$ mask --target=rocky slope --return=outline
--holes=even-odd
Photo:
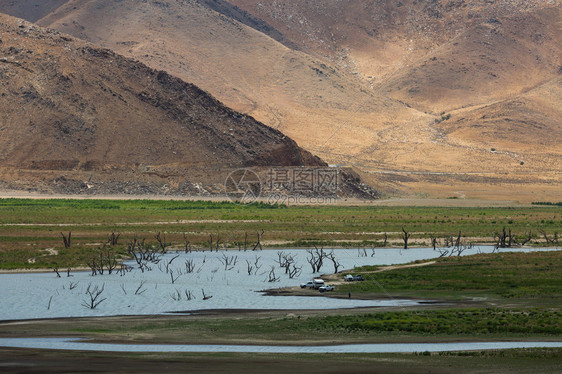
[[[231,110],[204,91],[165,72],[152,69],[138,62],[55,31],[46,30],[16,18],[0,15],[0,166],[3,171],[3,180],[19,180],[10,176],[26,173],[29,178],[48,179],[55,175],[67,175],[66,179],[82,174],[89,174],[88,180],[112,176],[116,181],[121,173],[127,180],[133,174],[156,179],[165,184],[169,175],[176,176],[179,184],[183,173],[192,173],[196,170],[207,170],[209,175],[190,179],[204,185],[223,180],[223,173],[236,168],[250,166],[323,166],[322,161],[299,148],[293,140],[247,116]]]

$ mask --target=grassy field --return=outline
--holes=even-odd
[[[396,297],[435,298],[453,300],[474,299],[474,298],[513,304],[555,306],[562,305],[562,251],[557,251],[527,253],[505,252],[458,257],[438,258],[436,263],[420,267],[409,267],[395,270],[381,271],[385,267],[368,266],[354,269],[354,274],[363,274],[365,281],[344,284],[338,287],[338,292],[345,294],[350,292],[354,295],[384,296],[390,294]]]
[[[496,207],[492,208],[333,206],[284,206],[261,204],[242,205],[224,202],[145,200],[74,200],[54,199],[48,200],[0,199],[0,269],[39,268],[78,266],[83,265],[99,250],[111,232],[121,233],[119,245],[113,249],[119,254],[124,254],[125,243],[136,235],[153,242],[156,234],[161,231],[173,246],[182,247],[185,233],[192,246],[207,247],[210,233],[220,238],[224,248],[236,248],[242,244],[247,232],[249,245],[256,241],[258,231],[264,230],[263,243],[266,247],[308,247],[315,245],[346,247],[401,246],[402,227],[411,233],[410,246],[428,245],[433,234],[442,244],[445,237],[456,236],[460,230],[464,243],[493,243],[493,233],[501,231],[504,226],[512,230],[520,240],[526,232],[532,232],[532,239],[527,245],[542,246],[549,245],[539,230],[543,230],[551,241],[562,225],[562,207],[555,205],[509,208]],[[64,249],[60,232],[72,232],[72,247]]]

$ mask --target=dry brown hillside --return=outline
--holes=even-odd
[[[330,163],[351,165],[368,177],[373,185],[390,193],[542,200],[560,199],[562,156],[560,149],[560,83],[561,7],[559,1],[527,0],[348,0],[279,0],[267,2],[254,0],[168,0],[154,1],[72,0],[40,19],[38,23],[105,46],[202,87],[230,107],[248,114],[290,136],[302,146]],[[0,1],[0,12],[5,10],[4,1]]]
[[[247,116],[229,109],[204,91],[165,72],[152,69],[140,63],[60,33],[43,29],[22,20],[0,14],[0,166],[3,181],[44,180],[49,183],[51,176],[64,176],[53,184],[67,184],[70,177],[82,188],[91,188],[98,181],[143,181],[153,186],[171,184],[164,188],[180,189],[179,183],[186,184],[181,188],[194,190],[197,183],[203,186],[225,181],[224,173],[239,167],[280,165],[284,166],[321,165],[321,161],[299,148],[293,140]]]
[[[379,132],[399,124],[410,126],[417,123],[426,123],[431,117],[384,96],[370,91],[344,69],[335,68],[328,60],[313,57],[291,49],[268,36],[244,24],[237,22],[199,2],[191,1],[174,1],[148,2],[137,0],[117,2],[107,0],[71,1],[38,23],[108,47],[201,86],[230,107],[248,114],[288,135],[305,148],[322,157],[326,157],[334,163],[347,164],[352,160],[348,157],[371,147]]]
[[[16,17],[25,19],[31,22],[34,22],[50,13],[62,5],[68,2],[68,0],[43,0],[39,1],[35,0],[0,0],[0,12],[8,14]]]

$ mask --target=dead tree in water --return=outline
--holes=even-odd
[[[144,279],[143,281],[141,281],[134,294],[137,295],[142,295],[146,290],[147,289],[143,289],[143,287],[145,283]]]
[[[326,254],[326,256],[325,257],[331,261],[332,261],[334,268],[334,274],[338,274],[338,270],[341,265],[337,260],[333,251],[333,249],[330,253]]]
[[[179,255],[177,255],[175,256],[168,261],[165,266],[166,266],[166,274],[168,274],[170,270],[170,266],[175,259],[179,257]]]
[[[222,258],[218,258],[220,262],[224,265],[224,270],[226,271],[231,270],[236,266],[238,258],[238,256],[227,256],[227,255],[223,253]]]
[[[66,236],[61,232],[59,233],[61,234],[63,241],[65,249],[66,248],[70,248],[71,246],[71,232],[68,233],[68,236]]]
[[[172,243],[166,242],[166,238],[165,236],[163,237],[159,231],[155,237],[159,245],[161,255],[162,254],[166,254],[167,250],[165,249]]]
[[[92,277],[98,274],[103,275],[105,270],[110,274],[117,268],[118,262],[113,252],[109,250],[105,250],[102,248],[99,253],[99,260],[95,257],[92,258],[92,261],[86,263],[90,268],[92,272]]]
[[[268,276],[268,282],[275,282],[279,281],[280,278],[276,276],[275,271],[275,267],[273,266],[271,266],[271,269]]]
[[[435,236],[431,236],[431,244],[433,248],[433,250],[436,250],[437,242],[437,238]]]
[[[207,300],[211,298],[213,297],[209,295],[206,295],[204,289],[202,289],[203,300]]]
[[[494,233],[494,239],[496,239],[495,249],[496,248],[508,248],[512,247],[512,245],[516,243],[518,244],[510,228],[507,232],[505,227],[506,226],[504,226],[501,233]]]
[[[457,249],[460,248],[461,244],[461,232],[460,230],[456,240],[455,245],[455,246]]]
[[[245,261],[247,264],[247,271],[248,275],[252,275],[252,274],[254,270],[254,268],[250,261],[246,260]]]
[[[174,278],[174,271],[172,270],[171,269],[169,273],[171,278],[171,283],[174,284],[177,279],[184,274],[180,271],[182,270],[177,269],[177,274]]]
[[[263,250],[261,242],[262,237],[264,233],[264,230],[262,230],[260,234],[260,232],[256,232],[257,236],[257,241],[252,250],[254,251],[258,249],[259,247],[259,250]]]
[[[188,274],[193,272],[195,268],[195,264],[193,259],[190,259],[185,261],[186,273]]]
[[[82,305],[87,308],[92,309],[94,309],[100,304],[108,298],[100,298],[100,297],[104,291],[104,284],[100,290],[97,285],[92,289],[90,283],[87,288],[86,293],[89,297],[89,299],[83,300],[83,301]]]
[[[438,250],[440,254],[439,258],[440,257],[447,257],[445,256],[449,255],[450,251],[445,248],[439,248]]]
[[[256,256],[253,265],[249,260],[245,260],[247,264],[247,269],[248,275],[257,274],[262,265],[259,264],[261,257]]]
[[[290,279],[292,279],[295,277],[297,277],[301,274],[302,270],[302,266],[299,267],[294,264],[293,263],[291,270],[290,268],[288,274]]]
[[[319,272],[323,265],[323,261],[326,255],[322,246],[319,250],[315,245],[315,250],[308,249],[306,250],[310,257],[307,257],[307,262],[311,265],[313,274],[314,273]]]
[[[161,259],[161,253],[159,253],[159,248],[145,243],[145,239],[140,240],[135,236],[132,241],[127,242],[128,252],[135,260],[139,266],[139,269],[143,272],[146,270],[152,270],[148,263],[158,264]]]
[[[189,301],[195,298],[191,291],[186,289],[184,292],[186,299],[187,300]]]
[[[402,248],[407,249],[408,247],[408,241],[410,237],[411,234],[409,233],[402,227],[403,235],[404,247]]]
[[[288,274],[290,270],[291,265],[292,265],[296,262],[293,256],[282,251],[278,251],[280,252],[277,252],[278,258],[276,261],[279,265],[280,267],[285,269],[285,273]]]

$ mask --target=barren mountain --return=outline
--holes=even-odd
[[[81,173],[99,178],[125,179],[136,173],[140,180],[156,176],[164,184],[168,182],[166,174],[176,176],[176,183],[189,181],[203,185],[224,181],[224,172],[243,166],[281,166],[322,165],[321,161],[299,148],[293,140],[247,116],[229,109],[204,91],[165,72],[152,69],[140,63],[60,33],[43,29],[21,20],[0,14],[0,164],[5,180],[18,180],[9,176],[21,173],[47,179],[62,171],[74,178]],[[190,178],[199,168],[209,174],[204,177]]]
[[[271,127],[281,130],[305,148],[323,157],[330,153],[352,154],[370,143],[365,140],[375,138],[378,130],[395,122],[403,124],[429,117],[398,102],[367,90],[351,75],[344,70],[335,68],[327,61],[293,50],[264,34],[211,9],[206,2],[183,1],[150,2],[139,0],[117,2],[106,0],[72,1],[40,20],[39,24],[53,28],[110,48],[122,54],[136,58],[152,67],[161,69],[204,88],[230,107],[253,116]]]
[[[400,0],[311,0],[306,2],[294,0],[259,1],[255,0],[178,0],[158,1],[69,0],[39,19],[38,23],[105,46],[202,87],[230,107],[252,116],[296,140],[300,145],[331,163],[351,165],[368,177],[373,185],[392,193],[418,193],[443,196],[511,197],[514,186],[522,199],[558,199],[562,155],[558,148],[560,141],[561,7],[559,1],[528,0]],[[0,11],[9,11],[8,2],[0,0]]]
[[[34,22],[49,14],[60,6],[68,2],[68,0],[43,0],[39,1],[35,0],[4,0],[0,2],[0,12],[12,15],[16,17],[25,19],[31,22]]]

